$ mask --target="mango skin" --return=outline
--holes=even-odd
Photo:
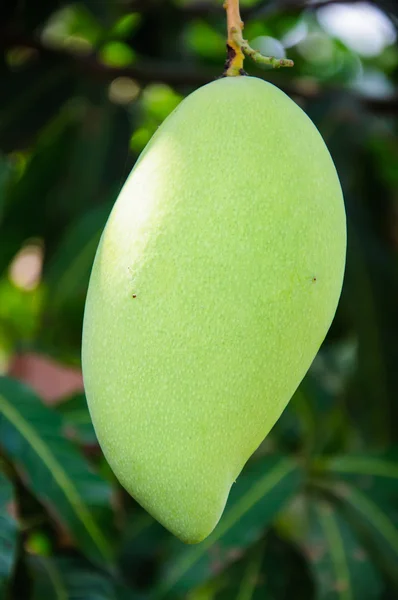
[[[83,374],[90,412],[102,449],[121,484],[147,511],[184,542],[197,543],[209,535],[221,517],[231,487],[246,462],[275,423],[310,366],[331,324],[341,291],[346,251],[346,224],[342,194],[335,168],[320,134],[304,112],[279,89],[255,77],[222,78],[199,89],[184,100],[156,132],[131,173],[111,213],[98,248],[88,290],[83,331]]]

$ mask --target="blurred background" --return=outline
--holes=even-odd
[[[0,7],[0,599],[151,600],[155,599],[220,600],[393,600],[398,598],[398,307],[398,45],[398,5],[396,0],[353,1],[241,0],[246,35],[253,47],[269,55],[294,58],[295,69],[265,70],[246,60],[246,71],[277,84],[305,110],[319,128],[334,158],[344,191],[348,220],[348,258],[343,294],[333,326],[310,371],[281,418],[234,486],[225,514],[212,536],[198,546],[184,546],[147,515],[118,485],[98,447],[85,402],[80,367],[82,315],[90,270],[102,229],[123,182],[154,131],[188,93],[221,75],[225,58],[225,15],[220,0],[84,0],[74,3],[60,0],[1,0]]]

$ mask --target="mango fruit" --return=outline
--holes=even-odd
[[[259,79],[245,76],[219,79],[190,94],[161,125],[135,165],[114,206],[99,244],[89,284],[84,321],[82,357],[86,394],[95,430],[106,457],[122,485],[148,512],[185,543],[198,543],[209,535],[221,517],[231,487],[247,461],[276,422],[310,366],[333,320],[341,291],[346,253],[346,224],[342,192],[332,159],[317,129],[303,111],[279,89]]]

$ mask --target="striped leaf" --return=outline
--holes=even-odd
[[[396,452],[390,451],[387,456],[375,455],[364,455],[360,456],[350,455],[337,456],[321,459],[316,466],[319,473],[323,475],[327,474],[332,475],[335,481],[344,481],[362,493],[386,513],[397,528],[398,526],[398,512],[396,508],[398,504],[398,466]]]
[[[62,417],[48,407],[44,406],[34,393],[18,382],[7,378],[0,378],[0,443],[19,472],[25,484],[59,520],[88,556],[95,560],[108,562],[111,557],[110,545],[105,532],[112,520],[110,508],[111,490],[110,485],[98,476],[73,444],[64,438],[62,432]]]
[[[304,544],[305,553],[310,564],[316,587],[316,600],[373,600],[380,597],[381,585],[380,577],[363,547],[359,542],[348,524],[338,512],[335,506],[328,502],[318,499],[310,504],[308,512],[308,529]]]
[[[240,558],[251,545],[258,540],[283,506],[297,490],[302,480],[302,473],[296,462],[287,458],[272,456],[252,463],[248,469],[238,479],[236,484],[232,487],[226,510],[214,532],[200,544],[177,552],[175,558],[171,561],[155,594],[155,598],[174,597],[206,582],[232,562]]]
[[[358,488],[344,483],[334,485],[331,489],[336,497],[340,498],[342,507],[347,518],[367,542],[367,547],[372,554],[374,559],[385,571],[398,588],[398,530],[394,522],[396,507],[389,507],[387,511],[380,503],[376,503],[371,496],[365,493]]]
[[[398,491],[398,466],[397,462],[390,459],[371,455],[370,456],[364,455],[357,456],[353,455],[342,455],[323,459],[317,463],[318,469],[339,476],[357,476],[374,477],[386,479],[395,480]]]
[[[0,472],[0,598],[6,597],[7,584],[12,573],[16,557],[18,529],[16,520],[14,514],[14,491],[11,483],[4,474]]]

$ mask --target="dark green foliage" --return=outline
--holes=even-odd
[[[15,512],[16,505],[15,504],[14,491],[11,483],[3,473],[0,473],[0,597],[5,596],[7,585],[10,578],[11,578],[16,557],[17,546],[18,528]]]
[[[109,562],[111,558],[108,529],[112,518],[110,507],[112,491],[108,483],[99,477],[84,458],[64,436],[62,430],[62,419],[58,413],[46,407],[33,393],[18,382],[4,378],[0,378],[0,408],[1,412],[0,429],[1,444],[25,485],[71,533],[85,553],[94,559]]]
[[[154,521],[121,489],[99,448],[79,379],[81,330],[86,291],[95,250],[109,212],[131,167],[156,128],[189,92],[221,75],[224,61],[225,17],[220,0],[85,0],[80,2],[5,0],[0,10],[0,600],[395,600],[398,596],[398,311],[398,131],[398,48],[392,39],[371,55],[363,55],[322,28],[316,10],[303,10],[310,3],[300,0],[241,0],[246,38],[262,43],[283,39],[296,68],[279,72],[265,71],[247,61],[246,71],[276,83],[302,106],[318,127],[332,153],[343,186],[348,218],[348,257],[343,293],[334,323],[313,366],[281,418],[233,486],[224,516],[211,536],[199,545],[185,546]],[[398,28],[398,9],[395,0],[374,0],[378,5]],[[51,375],[48,357],[59,367],[78,369]],[[292,31],[304,32],[301,41],[286,42]],[[31,357],[41,357],[42,367],[29,367]],[[62,377],[74,379],[74,385],[63,387]],[[39,264],[23,266],[24,255]]]

